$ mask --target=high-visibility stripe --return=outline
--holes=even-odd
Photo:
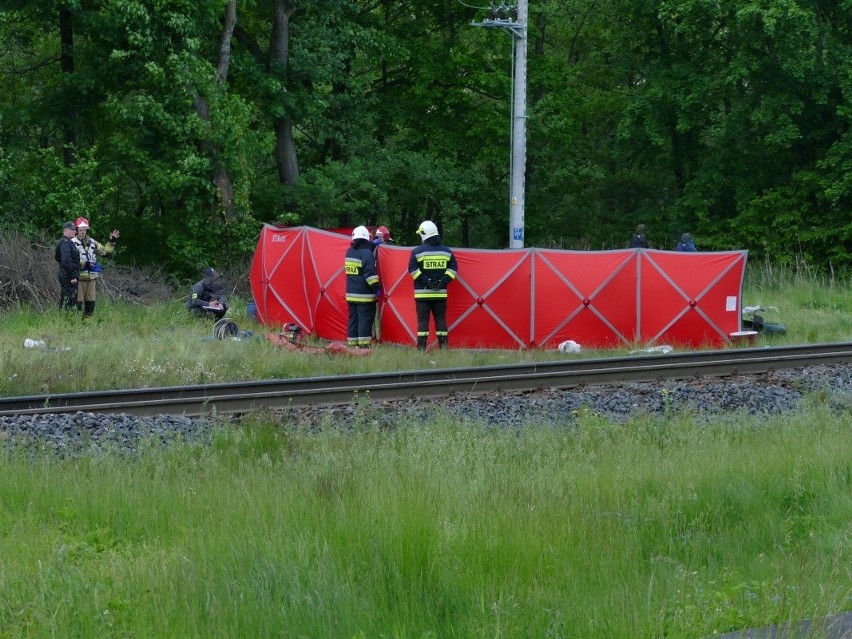
[[[451,254],[449,251],[430,251],[426,250],[420,252],[415,256],[418,262],[421,262],[425,259],[433,258],[436,259],[441,259],[446,258],[446,260],[450,260]]]
[[[346,293],[346,301],[350,303],[371,303],[376,301],[376,298],[375,294],[368,294]]]

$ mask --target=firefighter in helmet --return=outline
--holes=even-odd
[[[372,340],[377,307],[377,295],[380,290],[379,276],[377,272],[369,230],[364,226],[357,226],[352,233],[352,242],[345,255],[344,265],[346,276],[346,300],[348,307],[347,339],[349,347],[369,348]]]
[[[457,263],[453,252],[443,244],[436,225],[428,220],[423,222],[417,230],[422,243],[412,250],[409,261],[409,272],[414,281],[414,293],[417,321],[417,347],[420,351],[426,349],[429,332],[430,316],[434,317],[435,327],[439,348],[448,346],[448,328],[446,319],[447,297],[447,287],[457,276]]]
[[[120,234],[118,229],[113,230],[106,245],[100,243],[88,236],[89,222],[87,218],[80,216],[73,222],[77,233],[73,239],[79,254],[80,272],[77,290],[77,309],[83,311],[84,318],[93,316],[96,303],[96,284],[101,272],[101,267],[97,258],[112,254]]]
[[[393,242],[389,230],[386,226],[379,226],[375,231],[374,235],[374,239],[372,241],[374,248],[379,246],[380,244]]]

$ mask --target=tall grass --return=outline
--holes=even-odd
[[[246,303],[235,299],[232,315],[241,328],[256,331],[259,339],[238,342],[211,340],[211,323],[192,319],[179,301],[145,306],[99,302],[94,320],[82,321],[78,314],[67,315],[56,310],[40,313],[24,308],[3,314],[4,330],[0,336],[0,395],[13,395],[246,380],[387,371],[563,359],[567,356],[550,351],[482,351],[456,350],[420,353],[409,347],[379,346],[369,358],[314,356],[284,351],[266,342],[262,335],[271,329],[257,325],[246,317]],[[766,320],[785,323],[788,333],[782,337],[760,337],[758,344],[810,343],[852,340],[852,282],[819,275],[802,263],[791,269],[767,264],[749,266],[743,292],[743,305],[762,305],[769,309],[763,313]],[[50,347],[45,350],[23,350],[22,342],[26,338],[45,339]],[[627,349],[608,351],[584,351],[581,356],[625,355]]]
[[[758,305],[768,308],[762,313],[767,321],[783,322],[789,331],[784,340],[793,343],[806,343],[848,341],[852,338],[852,281],[832,275],[821,274],[801,259],[797,259],[791,266],[779,266],[767,261],[759,265],[750,265],[745,282],[743,298],[745,305]]]
[[[407,424],[384,430],[365,427],[309,433],[258,418],[218,435],[212,447],[151,448],[132,460],[108,454],[71,461],[6,453],[0,497],[0,637],[584,637],[588,638],[689,637],[822,615],[852,608],[852,415],[834,413],[817,402],[803,414],[767,419],[748,417],[698,424],[686,414],[616,426],[591,413],[581,414],[577,428],[531,428],[512,432],[440,419],[426,426]]]

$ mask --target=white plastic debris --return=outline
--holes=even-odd
[[[46,342],[42,340],[35,340],[28,338],[26,338],[23,343],[24,348],[42,348],[46,347]]]
[[[649,353],[661,353],[665,354],[670,353],[675,349],[670,345],[659,345],[657,346],[653,346],[648,348],[629,351],[630,354],[638,353],[642,352]]]
[[[562,353],[581,353],[581,347],[578,343],[573,340],[567,340],[562,342],[558,346],[558,350]]]

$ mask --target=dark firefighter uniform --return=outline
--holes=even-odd
[[[368,237],[354,239],[345,256],[346,288],[346,299],[348,306],[348,323],[347,332],[349,347],[370,348],[377,309],[377,292],[381,288],[373,254],[373,245]]]
[[[417,321],[417,348],[425,351],[429,332],[430,316],[434,316],[435,326],[439,347],[448,347],[448,328],[446,319],[447,297],[447,285],[457,277],[457,263],[452,251],[442,243],[440,236],[436,234],[423,239],[423,243],[412,250],[409,261],[409,272],[414,281],[414,293]]]

